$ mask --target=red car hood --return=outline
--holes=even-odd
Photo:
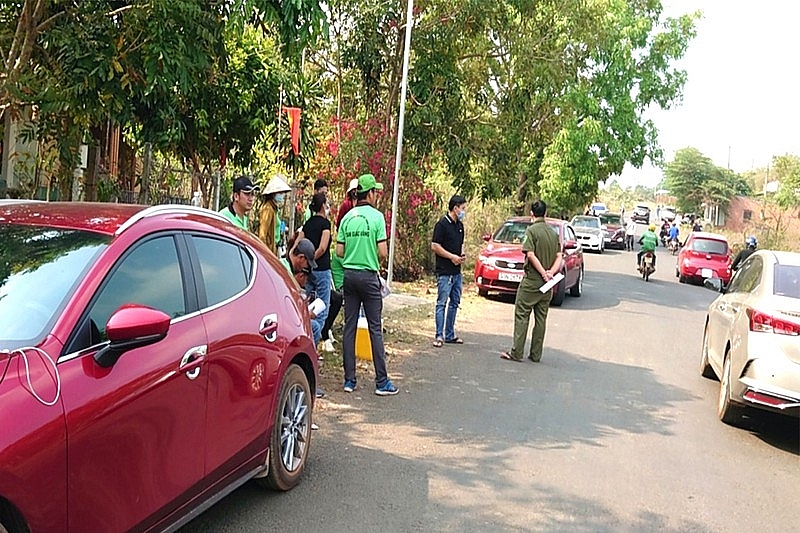
[[[488,257],[501,258],[511,260],[520,261],[523,257],[521,244],[494,243],[490,243],[482,250],[481,254]]]

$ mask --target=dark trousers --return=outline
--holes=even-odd
[[[341,309],[343,301],[342,293],[335,290],[330,290],[330,303],[329,312],[322,330],[321,335],[323,339],[329,339],[330,330]]]
[[[644,250],[640,250],[637,255],[637,267],[641,267],[641,259],[645,252]],[[653,268],[657,267],[656,266],[656,252],[654,251],[652,252],[653,256]]]
[[[342,344],[343,354],[344,380],[356,381],[355,341],[360,308],[363,306],[368,325],[375,376],[376,388],[384,385],[388,379],[385,360],[385,355],[381,321],[383,302],[381,294],[381,286],[377,272],[345,269],[344,274],[343,292],[344,304],[344,324]]]
[[[552,291],[542,293],[539,289],[541,283],[537,284],[525,277],[521,283],[516,294],[514,314],[513,347],[510,354],[513,358],[521,360],[523,356],[531,313],[534,315],[534,323],[531,334],[531,342],[528,357],[534,361],[540,361],[542,357],[544,339],[546,328],[546,322],[550,301],[552,297]]]

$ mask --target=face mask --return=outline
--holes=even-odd
[[[330,207],[327,207],[326,205],[325,211],[325,215],[328,216],[330,213]]]
[[[463,210],[458,213],[458,219],[459,221],[463,221],[466,215],[466,211]]]
[[[280,193],[282,194],[275,194],[274,199],[276,202],[277,203],[282,203],[284,200],[284,194]]]

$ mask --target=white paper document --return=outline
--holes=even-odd
[[[321,311],[325,309],[325,304],[321,298],[317,298],[312,302],[308,306],[309,311],[317,317]]]
[[[545,293],[550,290],[565,277],[563,274],[559,272],[549,281],[544,284],[539,290],[543,293]]]

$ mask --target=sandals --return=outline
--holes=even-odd
[[[443,346],[443,340],[440,338],[436,338],[433,342],[433,346],[438,348]]]
[[[445,340],[444,342],[448,344],[462,344],[465,342],[460,338],[456,337],[456,338],[449,340]]]
[[[509,352],[501,352],[500,357],[501,359],[509,361],[518,362],[522,362],[522,359],[518,359],[513,357]]]

